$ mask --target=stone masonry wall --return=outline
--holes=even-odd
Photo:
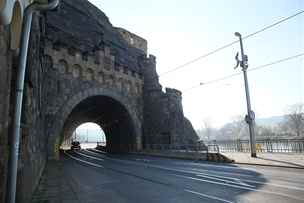
[[[33,18],[29,47],[27,66],[26,72],[22,114],[21,125],[21,136],[20,153],[18,166],[17,193],[16,201],[24,203],[30,202],[32,194],[39,181],[42,172],[45,166],[47,154],[47,143],[45,137],[45,101],[43,97],[43,93],[44,89],[42,81],[44,80],[45,70],[43,66],[43,59],[41,51],[43,44],[42,27],[40,26],[43,21],[42,17],[38,15],[34,15]]]
[[[45,163],[46,151],[45,152],[46,142],[44,135],[43,106],[41,96],[42,72],[40,62],[40,34],[39,17],[34,15],[30,44],[24,92],[23,105],[23,109],[21,121],[21,136],[20,153],[18,166],[17,195],[17,202],[29,202],[31,195],[37,184]],[[18,50],[11,50],[9,44],[10,40],[9,31],[9,26],[4,27],[0,26],[0,100],[0,174],[0,202],[5,202],[5,197],[7,184],[8,166],[8,159],[10,142],[9,138],[12,133],[12,120],[14,112],[16,79],[16,72],[18,65]]]
[[[56,116],[60,115],[63,110],[67,112],[72,111],[72,106],[67,105],[73,97],[82,93],[85,95],[89,91],[99,89],[101,90],[96,92],[106,91],[118,95],[128,101],[131,109],[135,109],[134,117],[142,119],[142,92],[143,80],[142,75],[128,67],[123,66],[116,62],[116,57],[112,55],[110,47],[105,46],[103,50],[96,50],[93,55],[88,56],[81,52],[76,50],[71,51],[71,50],[64,46],[51,44],[48,40],[43,50],[44,54],[46,70],[46,76],[43,82],[45,87],[47,87],[44,92],[44,98],[46,98],[46,115],[48,126],[47,136],[49,140],[48,146],[50,154],[52,154],[53,147],[52,142],[60,142],[60,131],[62,131],[61,126],[55,126],[54,124],[59,118]],[[58,141],[53,141],[51,137],[57,137]]]
[[[107,16],[93,5],[86,0],[62,0],[59,8],[55,11],[46,13],[45,28],[46,43],[43,50],[45,61],[45,65],[47,68],[46,77],[43,83],[47,87],[44,92],[44,98],[47,98],[46,108],[46,116],[48,127],[47,136],[49,140],[49,150],[53,149],[52,142],[59,144],[60,131],[62,131],[62,124],[57,124],[59,120],[65,122],[64,118],[57,118],[63,116],[62,112],[68,113],[72,107],[66,105],[73,98],[77,95],[86,95],[88,90],[93,90],[97,92],[110,92],[127,101],[131,109],[135,109],[134,117],[138,118],[141,127],[142,115],[142,94],[143,78],[137,62],[137,56],[144,54],[144,51],[130,45],[110,22]],[[53,140],[55,136],[59,140]]]
[[[148,147],[151,145],[165,144],[170,145],[176,145],[195,144],[198,139],[198,137],[189,121],[184,117],[182,103],[182,97],[181,92],[175,89],[166,88],[166,92],[162,92],[162,86],[159,84],[158,77],[156,70],[156,61],[155,57],[150,55],[149,58],[143,57],[141,60],[141,66],[143,71],[144,81],[144,87],[143,91],[144,101],[144,146]]]
[[[130,46],[132,46],[138,49],[144,51],[142,52],[147,53],[147,41],[141,37],[122,28],[116,28],[118,31]]]
[[[77,103],[88,96],[92,96],[106,91],[108,95],[114,95],[121,99],[130,111],[137,125],[137,144],[141,146],[142,138],[145,145],[154,144],[186,144],[193,143],[197,140],[197,136],[190,122],[183,115],[181,92],[174,89],[167,89],[163,93],[156,71],[156,60],[154,56],[146,57],[147,44],[145,40],[127,31],[127,35],[122,35],[118,29],[113,27],[104,13],[100,11],[86,0],[62,0],[60,8],[46,14],[34,14],[33,19],[25,83],[22,118],[22,129],[20,151],[20,157],[18,167],[17,202],[28,203],[46,163],[49,153],[48,149],[53,147],[53,141],[49,138],[52,136],[59,140],[60,134],[54,136],[54,132],[58,133],[65,121],[65,117]],[[9,50],[9,27],[0,26],[0,139],[0,202],[4,202],[4,195],[6,191],[7,167],[7,162],[9,143],[8,136],[11,131],[11,119],[13,115],[15,83],[17,62],[13,52]]]
[[[0,202],[5,202],[6,185],[7,175],[7,170],[8,148],[8,135],[9,113],[9,106],[10,90],[11,68],[11,55],[9,51],[9,43],[8,45],[9,39],[9,27],[0,26]]]

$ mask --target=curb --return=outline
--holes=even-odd
[[[164,155],[160,155],[145,153],[131,152],[133,153],[128,153],[131,154],[138,155],[151,156],[165,158],[170,158],[184,160],[199,160],[205,162],[213,163],[218,164],[222,164],[245,165],[259,166],[283,168],[298,169],[303,170],[304,168],[304,167],[289,166],[279,165],[262,164],[254,163],[238,162],[233,159],[229,158],[225,156],[227,158],[232,162],[228,162],[217,160],[218,161],[212,160],[208,160],[208,157],[205,161],[205,159],[195,159],[176,157],[168,156]]]
[[[272,167],[284,168],[297,169],[303,170],[304,168],[304,167],[289,166],[279,165],[262,164],[254,163],[238,162],[237,162],[232,163],[234,164],[247,165],[259,166]]]
[[[172,159],[185,160],[196,160],[207,161],[207,158],[205,159],[195,157],[189,158],[191,157],[185,157],[171,156],[164,154],[152,154],[144,152],[145,153],[131,152],[132,153],[129,152],[128,154],[140,155],[147,156],[157,157],[164,158]]]
[[[186,157],[172,156],[165,154],[156,154],[145,152],[132,152],[128,154],[132,154],[138,155],[151,156],[164,158],[168,158],[184,160],[185,160],[204,161],[212,163],[234,164],[234,160],[231,159],[227,157],[222,154],[218,153],[210,153],[206,155],[206,158],[194,157]]]

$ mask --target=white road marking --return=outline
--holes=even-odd
[[[248,185],[244,182],[250,183],[254,183],[258,184],[269,185],[273,186],[278,187],[289,189],[298,190],[304,191],[304,188],[302,188],[290,185],[285,185],[273,183],[269,183],[265,182],[252,180],[236,178],[232,177],[222,176],[215,175],[203,173],[200,173],[196,175],[200,177],[208,176],[212,176],[220,178],[225,178],[241,182],[246,185],[249,186],[251,185]],[[255,186],[250,186],[253,187]]]
[[[210,176],[218,178],[222,178],[232,180],[241,182],[239,181],[245,181],[242,179],[229,176],[217,175],[216,175],[208,173],[209,174],[206,173],[198,172],[198,174],[196,175],[201,176]]]
[[[99,158],[87,155],[83,153],[79,152],[76,151],[76,153],[82,156],[83,156],[93,159],[101,161],[104,161],[104,159]]]
[[[192,162],[188,163],[184,163],[174,162],[175,165],[185,165],[189,166],[189,165],[204,166],[211,166],[217,168],[221,168],[236,169],[241,170],[245,170],[247,169],[239,168],[235,165],[236,166],[231,166],[217,165],[205,163],[201,164],[203,163],[194,163]]]
[[[240,179],[232,177],[222,176],[210,174],[203,173],[199,172],[199,169],[194,171],[198,171],[197,175],[196,173],[197,176],[204,175],[208,176],[208,177],[212,176],[222,178],[226,178],[231,179],[238,180],[244,184],[246,184],[243,182],[252,183],[267,185],[278,187],[279,187],[292,190],[297,190],[304,191],[304,188],[294,186],[290,185],[285,185],[274,183],[269,183],[261,181],[258,181],[246,179]],[[184,170],[179,170],[181,172],[187,172]],[[189,172],[189,170],[188,173],[194,174],[192,173],[194,172]],[[212,171],[209,172],[213,173]],[[250,187],[255,187],[253,186],[252,186]],[[174,168],[173,170],[175,170]],[[175,169],[177,170],[179,169]]]
[[[104,157],[106,158],[104,159],[111,160],[119,162],[133,163],[134,164],[140,165],[140,163],[138,162],[134,163],[134,161],[130,161],[118,159],[116,157],[116,159],[108,157]],[[102,155],[101,154],[97,152],[93,152],[88,150],[83,150],[86,151],[88,153],[94,154],[99,156],[101,156],[99,155],[104,156]],[[96,151],[98,150],[93,150]],[[89,156],[88,154],[87,156]]]
[[[201,169],[191,168],[191,170],[199,172],[204,171],[211,173],[218,174],[234,175],[236,176],[251,177],[256,177],[253,175],[246,174],[231,172],[217,171],[206,169]]]
[[[107,153],[100,150],[92,149],[89,150],[85,149],[87,151],[95,151],[99,153],[107,154]]]
[[[207,198],[220,201],[228,203],[235,203],[215,196],[209,195],[206,194],[193,191],[191,190],[185,189],[182,191],[186,192],[201,196]],[[93,163],[86,161],[82,160],[71,155],[65,152],[64,152],[66,155],[75,160],[85,163],[89,165],[93,165],[92,166],[100,168],[104,168],[104,167],[98,164]],[[82,153],[76,152],[79,154],[83,155]]]
[[[82,162],[92,166],[100,168],[104,168],[104,167],[98,164],[96,164],[86,161],[80,159],[69,154],[65,152],[64,153],[71,158],[80,162]]]
[[[143,159],[137,158],[133,160],[137,161],[148,162],[149,162],[151,161],[147,159]]]
[[[226,183],[229,183],[241,185],[243,186],[255,188],[255,186],[244,183],[241,181],[239,180],[241,179],[232,179],[235,181],[227,180],[227,178],[223,179],[224,178],[219,178],[208,175],[204,175],[198,174],[196,176],[200,177],[207,178],[215,180],[222,181]]]
[[[284,188],[292,190],[299,190],[304,191],[304,188],[297,187],[295,186],[278,184],[274,183],[267,183],[267,182],[244,179],[240,179],[232,177],[216,175],[203,173],[198,170],[194,170],[199,172],[194,172],[186,170],[181,169],[177,169],[159,166],[160,165],[150,164],[145,164],[145,166],[152,167],[160,169],[186,173],[197,175],[205,175],[209,177],[207,178],[213,178],[209,176],[211,176],[219,178],[225,178],[235,180],[237,181],[238,180],[241,185],[245,185],[248,186],[253,187],[255,186],[248,185],[245,183],[243,182],[251,183],[255,183],[260,184],[267,185]],[[138,165],[140,165],[140,163],[138,162],[134,163],[134,161],[125,160],[109,158],[107,157],[106,159],[123,162],[124,163],[130,163]],[[90,153],[99,155],[97,151],[97,153],[95,152],[87,151]],[[213,173],[212,171],[209,172]],[[96,151],[98,150],[93,150]],[[221,180],[224,181],[226,180]]]
[[[186,189],[183,190],[186,192],[187,192],[198,195],[204,197],[211,199],[220,201],[228,203],[235,203],[231,201],[230,201],[217,197],[201,193]]]
[[[289,189],[294,190],[299,190],[304,191],[304,188],[301,188],[296,186],[288,185],[289,184],[285,185],[275,183],[271,183],[259,181],[251,180],[245,180],[241,179],[243,182],[254,183],[260,184],[273,186],[278,187]]]
[[[197,178],[185,176],[183,175],[171,174],[171,175],[188,179],[204,182],[220,185],[231,187],[235,188],[248,190],[268,194],[276,195],[285,197],[297,200],[304,201],[304,199],[295,197],[287,194],[274,192],[265,190],[255,189],[243,186],[229,184],[227,183],[219,182],[208,180]]]

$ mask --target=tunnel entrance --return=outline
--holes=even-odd
[[[72,135],[64,135],[60,148],[64,150],[70,149],[73,141],[77,141],[80,142],[80,145],[82,149],[96,148],[98,146],[103,149],[107,148],[106,147],[106,139],[105,134],[101,126],[95,123],[90,122],[86,122],[86,123],[81,124],[73,130],[73,131]]]
[[[63,129],[61,135],[61,143],[68,139],[73,139],[73,134],[75,137],[75,129],[82,124],[88,122],[95,123],[101,127],[104,132],[106,139],[107,143],[106,148],[107,152],[114,153],[128,152],[131,151],[136,150],[136,133],[133,120],[130,114],[124,105],[118,101],[110,97],[106,96],[92,96],[83,100],[74,107],[71,112],[68,116],[64,123]]]

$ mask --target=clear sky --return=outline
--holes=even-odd
[[[96,0],[89,0],[107,15],[114,26],[122,27],[148,40],[148,52],[157,57],[157,70],[160,75],[160,81],[163,86],[176,88],[183,91],[183,99],[184,113],[191,121],[195,128],[200,128],[204,119],[209,119],[214,127],[218,127],[231,120],[233,116],[246,114],[246,103],[242,75],[210,85],[204,85],[194,89],[186,91],[189,87],[241,71],[233,69],[235,62],[234,57],[239,48],[239,43],[169,74],[161,76],[163,73],[237,39],[234,34],[237,30],[244,36],[256,31],[283,18],[294,14],[304,9],[304,0],[223,0],[193,0],[189,1],[179,0],[156,0],[150,1],[134,0],[130,1]],[[259,70],[253,71],[248,73],[252,102],[252,107],[258,117],[265,117],[284,114],[287,105],[304,102],[304,56]],[[245,52],[249,57],[249,68],[253,68],[267,63],[298,54],[304,53],[304,13],[273,28],[259,34],[244,41]]]

